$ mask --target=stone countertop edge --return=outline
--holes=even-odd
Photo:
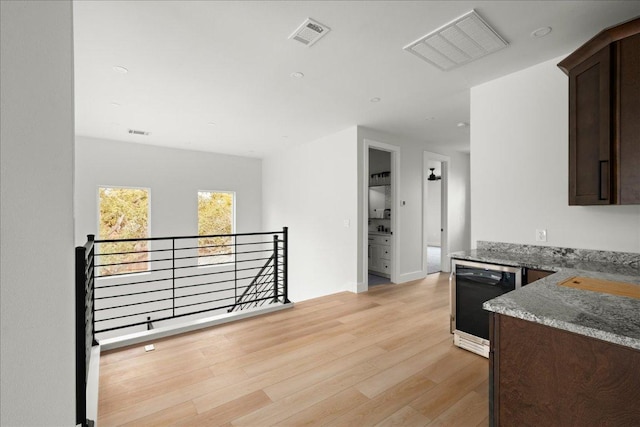
[[[488,251],[469,251],[451,254],[452,259],[463,259],[475,261],[555,271],[555,273],[533,283],[483,303],[483,309],[594,338],[635,349],[640,351],[640,299],[632,298],[576,289],[557,285],[570,277],[580,276],[629,283],[640,286],[640,275],[635,267],[605,263],[596,263],[566,262],[561,259],[545,259],[534,256],[513,255]],[[584,268],[570,268],[576,265]]]
[[[481,262],[518,267],[523,267],[551,271],[555,272],[568,268],[595,272],[608,273],[612,273],[631,276],[640,276],[640,267],[630,265],[602,262],[587,260],[566,259],[555,257],[547,257],[538,255],[513,253],[485,250],[472,250],[468,251],[456,252],[449,254],[451,259],[467,260]]]

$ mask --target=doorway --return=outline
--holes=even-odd
[[[448,174],[450,161],[449,157],[434,153],[425,151],[423,157],[423,249],[423,275],[450,271],[449,263],[448,216]]]
[[[358,286],[359,292],[365,291],[371,286],[384,284],[397,283],[398,249],[398,195],[399,181],[398,177],[400,148],[395,146],[368,140],[364,140],[364,164],[362,210],[365,227],[363,227],[363,255],[368,254],[363,260],[363,274],[362,287]]]
[[[427,255],[427,274],[437,273],[441,271],[442,245],[442,231],[443,231],[441,219],[442,207],[442,162],[435,160],[427,160],[428,175],[426,181],[426,198],[425,207],[427,219],[426,223]]]
[[[392,264],[392,253],[391,244],[393,237],[393,228],[391,224],[392,204],[392,192],[391,183],[393,178],[391,172],[391,152],[369,147],[369,154],[368,222],[368,286],[390,283]]]

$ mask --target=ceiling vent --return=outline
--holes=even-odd
[[[332,30],[328,27],[308,17],[288,38],[299,41],[309,47],[318,41],[322,37]]]
[[[150,135],[150,133],[145,131],[130,129],[128,131],[129,134],[146,136]]]
[[[402,48],[441,69],[447,71],[504,48],[509,44],[481,18],[475,11],[471,11]]]

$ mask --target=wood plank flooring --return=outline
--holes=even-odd
[[[363,294],[341,293],[298,303],[291,309],[177,336],[154,341],[156,350],[145,353],[143,344],[103,353],[101,358],[99,400],[99,426],[333,426],[488,426],[488,360],[455,347],[449,333],[448,278],[447,274],[434,274],[423,280],[397,285],[380,285]]]

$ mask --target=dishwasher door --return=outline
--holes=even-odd
[[[522,282],[522,268],[466,261],[453,260],[452,264],[451,287],[451,329],[454,334],[454,344],[487,357],[489,341],[489,313],[482,308],[484,302],[519,288]]]

